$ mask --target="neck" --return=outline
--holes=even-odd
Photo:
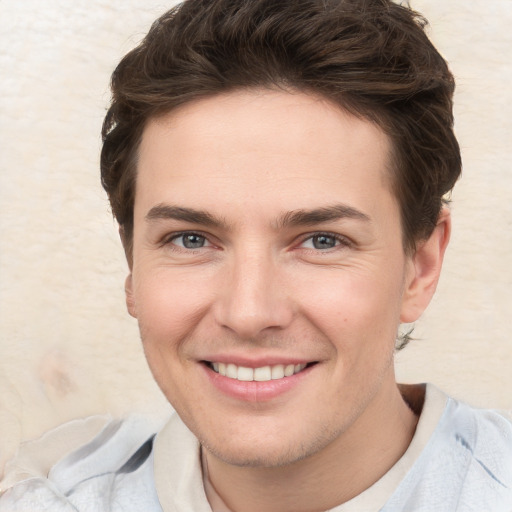
[[[329,445],[322,450],[307,458],[286,466],[274,467],[243,467],[227,464],[205,450],[205,455],[210,482],[214,489],[233,512],[279,512],[291,510],[295,512],[316,512],[329,509],[346,502],[366,490],[385,474],[405,452],[412,439],[418,419],[404,401],[397,387],[394,383],[388,391],[382,390],[382,396],[377,396],[365,411],[349,429],[341,434]]]

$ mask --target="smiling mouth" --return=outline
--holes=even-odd
[[[306,368],[316,364],[316,362],[305,364],[291,364],[285,365],[281,364],[275,365],[269,365],[256,368],[252,368],[240,366],[230,363],[215,362],[203,361],[213,371],[225,377],[240,381],[249,382],[253,381],[260,382],[264,382],[274,380],[278,380],[290,377],[301,372]]]

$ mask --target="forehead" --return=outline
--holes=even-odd
[[[228,211],[231,204],[244,202],[247,211],[269,212],[318,207],[325,203],[366,203],[368,207],[378,197],[387,202],[392,201],[389,169],[389,140],[379,127],[368,121],[357,118],[323,99],[306,94],[264,90],[253,90],[230,93],[196,101],[148,122],[140,145],[135,209],[149,208],[160,202],[178,203],[187,202],[186,206]]]

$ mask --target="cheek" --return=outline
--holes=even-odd
[[[196,392],[191,382],[185,393],[183,388],[184,376],[192,364],[188,340],[193,339],[204,313],[208,292],[199,287],[193,275],[183,275],[170,269],[160,269],[150,272],[134,271],[134,293],[137,311],[137,318],[146,358],[154,378],[173,407],[182,410],[186,408],[186,395]]]
[[[377,323],[367,321],[377,318],[390,317],[397,319],[401,308],[402,294],[401,276],[390,272],[383,272],[378,275],[368,272],[356,272],[343,269],[333,271],[323,279],[316,277],[305,281],[295,287],[294,293],[296,297],[301,296],[303,304],[309,304],[307,309],[315,312],[315,316],[322,317],[324,322],[338,325],[342,320],[346,323]],[[296,275],[295,283],[300,282]]]
[[[400,316],[402,289],[399,275],[385,274],[378,276],[372,273],[352,272],[345,270],[331,272],[329,279],[319,280],[313,279],[298,288],[308,288],[308,293],[302,293],[301,305],[303,314],[330,340],[337,350],[346,359],[352,352],[354,358],[366,356],[366,350],[377,352],[381,346],[384,351],[393,350]],[[299,291],[297,288],[295,293],[298,298]]]
[[[192,272],[179,273],[171,272],[168,268],[163,270],[150,273],[139,272],[134,274],[135,303],[137,311],[137,316],[141,329],[146,338],[154,342],[169,340],[174,342],[187,334],[192,327],[198,322],[211,299],[211,292],[208,288],[206,280],[198,280],[196,275]]]

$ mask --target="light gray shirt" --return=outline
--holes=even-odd
[[[177,416],[173,415],[163,428],[156,429],[154,422],[138,417],[103,422],[101,431],[79,449],[65,455],[47,469],[36,463],[31,469],[25,453],[9,466],[6,476],[1,484],[0,512],[131,512],[230,512],[202,472],[199,442]],[[407,451],[383,477],[363,493],[346,503],[334,508],[331,512],[512,512],[512,423],[496,412],[476,409],[448,397],[432,385],[428,385],[424,405],[415,435]],[[28,452],[48,453],[48,445],[56,441],[49,436]],[[66,434],[61,426],[60,436]]]

